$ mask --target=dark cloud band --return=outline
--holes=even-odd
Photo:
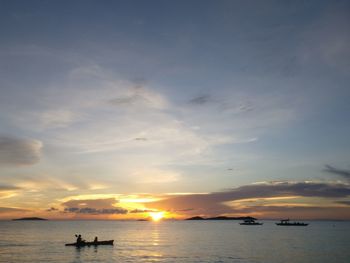
[[[82,200],[70,200],[66,202],[65,202],[61,205],[65,206],[64,212],[72,213],[85,214],[91,214],[95,215],[102,214],[127,214],[128,212],[129,211],[125,209],[120,207],[115,207],[114,205],[119,202],[114,198],[108,198],[104,199],[100,199]]]
[[[74,207],[69,207],[71,208],[66,208],[65,207],[64,212],[76,213],[83,214],[91,214],[95,215],[102,214],[127,214],[128,212],[128,210],[122,208],[104,209],[99,209],[87,207],[82,208]]]
[[[189,208],[195,208],[194,212],[200,211],[204,213],[225,213],[234,212],[231,207],[225,204],[225,202],[256,198],[284,197],[289,196],[311,197],[330,198],[328,199],[339,198],[344,198],[350,195],[350,186],[346,184],[317,183],[312,182],[271,182],[271,183],[247,185],[221,192],[217,192],[206,194],[196,194],[176,196],[157,201],[148,205],[151,208],[162,209],[166,210],[170,209],[177,210],[181,210]]]

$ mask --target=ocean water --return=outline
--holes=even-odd
[[[146,222],[112,221],[0,221],[0,262],[29,262],[33,263],[40,262],[179,262],[217,262],[286,263],[290,262],[297,263],[305,262],[326,263],[350,263],[350,222],[332,222],[328,221],[320,222],[312,221],[308,227],[280,227],[275,225],[273,221],[264,221],[264,226],[240,226],[237,221],[204,221]],[[101,240],[115,239],[115,246],[85,247],[81,248],[65,247],[64,243],[75,242],[74,233],[81,233],[86,240],[92,240],[96,235]]]

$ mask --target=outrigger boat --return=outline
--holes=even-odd
[[[298,222],[290,222],[290,219],[283,219],[285,220],[280,220],[280,222],[278,223],[276,223],[276,225],[281,226],[305,226],[309,225],[308,223]]]
[[[254,219],[245,219],[244,222],[238,224],[243,225],[263,225],[263,223],[257,222],[256,223]]]
[[[89,242],[83,241],[79,243],[70,243],[64,245],[66,246],[74,246],[79,247],[90,246],[107,245],[113,245],[114,241],[115,240],[107,240],[105,241],[97,241]]]

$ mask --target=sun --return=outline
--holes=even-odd
[[[153,221],[157,221],[156,222],[160,220],[164,217],[164,212],[150,212],[149,214]]]

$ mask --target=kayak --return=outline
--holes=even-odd
[[[108,240],[104,241],[90,242],[82,242],[78,244],[79,243],[70,243],[64,245],[66,246],[74,246],[78,247],[89,246],[108,245],[113,245],[114,240]]]

